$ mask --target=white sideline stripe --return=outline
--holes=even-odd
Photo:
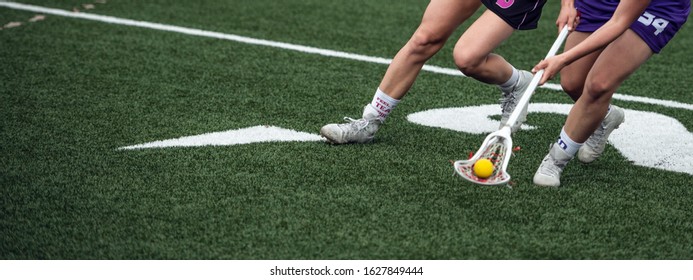
[[[86,19],[96,21],[114,24],[139,27],[157,30],[166,31],[190,35],[228,40],[249,44],[266,46],[285,49],[314,54],[319,54],[325,56],[337,57],[380,64],[389,64],[392,59],[381,58],[323,49],[287,43],[278,42],[235,35],[190,28],[127,19],[86,13],[81,12],[77,13],[70,11],[17,3],[0,1],[0,6],[4,6],[9,8],[74,18]],[[448,70],[438,67],[429,67],[434,72],[444,72]]]
[[[615,93],[612,98],[617,100],[643,103],[648,104],[659,105],[672,108],[678,108],[682,109],[693,110],[693,104],[684,103],[676,101],[656,99],[654,98],[642,97],[623,94]],[[557,84],[550,84],[548,83],[540,87],[559,91],[563,91],[562,90],[561,86]]]
[[[673,101],[667,100],[663,100],[645,97],[634,96],[616,93],[613,96],[614,99],[625,101],[637,102],[649,104],[660,105],[668,107],[685,109],[689,110],[693,110],[693,104],[690,104]]]
[[[107,16],[85,13],[81,12],[77,13],[70,11],[12,2],[8,2],[0,0],[0,5],[8,8],[29,11],[73,18],[85,19],[114,24],[139,27],[163,31],[167,31],[195,36],[214,38],[256,45],[292,50],[300,52],[347,59],[366,62],[389,65],[392,59],[362,55],[293,44],[266,40],[203,30],[149,22],[139,21]],[[612,97],[618,100],[658,105],[675,108],[693,110],[693,104],[681,103],[681,102],[643,97],[631,96],[617,93]],[[464,76],[459,70],[455,69],[428,65],[424,65],[422,70],[430,72],[455,76]],[[561,91],[560,85],[547,83],[541,87],[544,88]]]

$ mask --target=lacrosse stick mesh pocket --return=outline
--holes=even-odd
[[[459,164],[456,164],[456,170],[459,175],[468,180],[477,183],[487,185],[494,185],[501,184],[508,181],[509,177],[503,169],[503,164],[506,159],[505,157],[509,156],[506,152],[507,150],[503,142],[496,142],[496,143],[489,145],[483,152],[479,159],[483,158],[488,159],[493,163],[494,170],[491,176],[487,178],[480,178],[474,174],[473,166],[477,160],[459,161]]]

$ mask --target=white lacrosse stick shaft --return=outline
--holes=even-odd
[[[524,107],[528,105],[530,99],[543,76],[544,70],[542,69],[535,74],[532,80],[515,107],[506,124],[499,130],[490,134],[486,137],[478,151],[469,160],[459,160],[454,163],[454,167],[457,174],[461,175],[461,177],[474,183],[484,185],[496,185],[508,183],[510,179],[510,175],[506,172],[508,163],[512,153],[512,148],[511,127],[515,125]],[[462,170],[466,168],[467,171],[484,153],[489,148],[496,143],[500,143],[500,148],[504,151],[503,162],[501,163],[500,170],[496,171],[496,177],[492,177],[491,180],[479,180],[476,176],[470,177]],[[545,58],[546,59],[554,56],[565,40],[568,34],[567,24],[561,31],[549,51]]]
[[[518,102],[515,108],[524,108],[528,103],[535,90],[543,76],[544,69],[537,72],[534,76],[528,87],[525,91],[523,95]],[[545,58],[545,60],[555,55],[563,43],[566,38],[568,34],[568,28],[566,24],[559,34],[557,38],[553,44]],[[515,109],[512,113],[508,119],[506,126],[512,127],[517,121],[520,115],[522,110]]]

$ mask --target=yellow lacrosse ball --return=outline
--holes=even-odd
[[[483,179],[489,178],[493,173],[494,172],[494,168],[493,164],[489,159],[483,158],[478,160],[477,160],[473,166],[473,171],[476,176]]]

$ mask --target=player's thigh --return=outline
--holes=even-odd
[[[587,75],[601,52],[601,50],[598,50],[581,58],[564,67],[560,72],[561,84],[566,92],[576,99],[581,93]],[[586,39],[591,33],[589,33],[574,31],[567,38],[564,48],[564,52],[568,51]]]
[[[435,35],[442,35],[447,38],[448,37],[466,20],[475,13],[481,4],[480,0],[431,0],[425,11],[420,25],[417,31]]]
[[[497,15],[487,9],[463,34],[458,41],[455,47],[455,57],[464,60],[479,58],[484,58],[515,32],[513,28]]]
[[[591,88],[590,92],[597,93],[609,92],[613,93],[625,80],[653,55],[653,51],[637,34],[630,29],[625,32],[605,48],[595,62],[587,77],[586,86]]]

